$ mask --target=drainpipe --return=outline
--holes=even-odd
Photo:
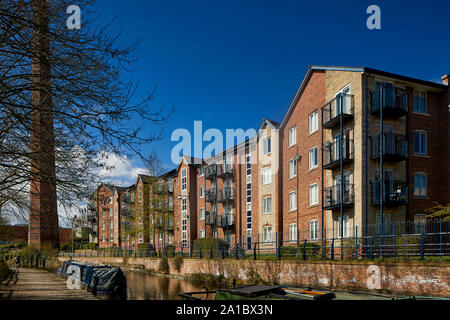
[[[365,189],[366,191],[364,197],[365,195],[364,216],[364,227],[366,233],[367,233],[368,221],[368,189],[369,191],[368,182],[368,138],[369,140],[368,133],[368,114],[369,110],[368,105],[368,97],[369,93],[368,86],[368,75],[366,75],[365,80],[365,110],[364,114],[365,130],[365,137],[364,141],[365,153]],[[361,235],[364,236],[364,234]]]
[[[322,241],[323,243],[324,235],[324,185],[324,178],[323,159],[324,159],[323,154],[324,156],[323,147],[323,106],[321,109],[321,162],[320,160],[321,166],[321,235]]]
[[[384,183],[383,160],[384,137],[383,118],[384,96],[384,85],[382,85],[380,89],[381,92],[379,101],[381,102],[380,109],[380,137],[379,141],[380,145],[379,147],[380,157],[380,204],[381,226],[381,237],[380,256],[383,257],[383,241],[384,225],[383,208],[384,192],[383,194],[384,188]]]
[[[339,143],[340,153],[340,173],[341,179],[339,189],[340,187],[340,219],[341,223],[340,227],[341,235],[341,260],[343,260],[343,252],[342,248],[343,244],[343,210],[344,190],[343,186],[344,182],[343,167],[343,145],[344,141],[343,134],[343,103],[344,99],[343,98],[343,94],[341,94],[340,98],[339,96],[340,102],[339,106],[340,118],[340,139]]]

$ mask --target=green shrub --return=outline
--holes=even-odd
[[[98,248],[98,244],[96,243],[86,243],[88,244],[83,244],[83,249],[88,250],[97,250]]]
[[[164,273],[164,274],[168,274],[169,272],[169,265],[168,260],[165,256],[164,258],[161,258],[158,269],[158,271]]]
[[[7,263],[3,261],[0,261],[0,282],[6,279],[10,273],[10,268],[9,270]]]
[[[222,249],[226,255],[229,246],[224,240],[217,238],[210,238],[202,238],[194,240],[193,247],[193,257],[200,257],[200,251],[202,258],[207,258],[211,256],[211,248],[212,250],[212,257],[222,257]]]
[[[280,252],[282,257],[287,258],[298,258],[302,259],[303,256],[304,244],[300,243],[299,245],[293,246],[284,246],[280,248]],[[306,258],[316,257],[320,254],[321,246],[320,244],[314,243],[307,243],[306,246]]]
[[[180,272],[182,264],[183,264],[183,258],[181,256],[177,256],[173,259],[173,263],[175,267],[175,269],[179,272]]]
[[[155,256],[155,249],[153,245],[152,244],[144,243],[140,243],[142,244],[138,244],[138,254],[141,255],[145,257],[151,257]]]
[[[173,257],[174,255],[175,246],[173,245],[168,245],[166,246],[165,246],[162,253],[163,255],[163,257]]]
[[[72,251],[72,244],[70,243],[62,243],[60,246],[60,250],[65,251]]]

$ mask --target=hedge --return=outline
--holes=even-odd
[[[222,257],[222,250],[225,256],[227,254],[229,245],[223,240],[219,238],[209,237],[211,238],[202,238],[194,240],[193,244],[193,248],[192,257],[200,257],[200,251],[201,253],[201,257],[211,257],[211,252],[213,257]]]

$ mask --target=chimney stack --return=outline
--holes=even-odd
[[[446,74],[441,77],[443,84],[448,85],[448,80],[449,76],[450,75]]]

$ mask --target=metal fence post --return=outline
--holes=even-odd
[[[331,247],[331,261],[334,261],[334,238],[332,238]]]
[[[238,249],[238,245],[236,242],[235,249],[236,252],[235,253],[235,258],[238,259],[239,259]]]
[[[191,242],[190,246],[190,250],[189,257],[192,258],[193,252],[193,247]]]
[[[442,262],[442,254],[443,256],[442,247],[442,218],[440,218],[439,223],[440,221],[439,226],[439,231],[440,247],[440,259]]]
[[[422,232],[420,240],[420,260],[424,260],[424,236],[423,232]]]
[[[303,251],[303,259],[305,262],[306,258],[306,247],[307,241],[305,238],[304,242]]]
[[[202,256],[202,245],[200,245],[199,250],[200,250],[199,253],[199,257],[201,260]],[[192,253],[192,248],[191,251]]]
[[[370,243],[370,260],[374,260],[374,239],[372,235]]]
[[[210,251],[210,258],[214,257],[213,256],[213,248],[211,244]]]
[[[257,246],[257,242],[255,242],[253,252],[254,250],[254,260],[257,260],[257,255],[256,250]]]

